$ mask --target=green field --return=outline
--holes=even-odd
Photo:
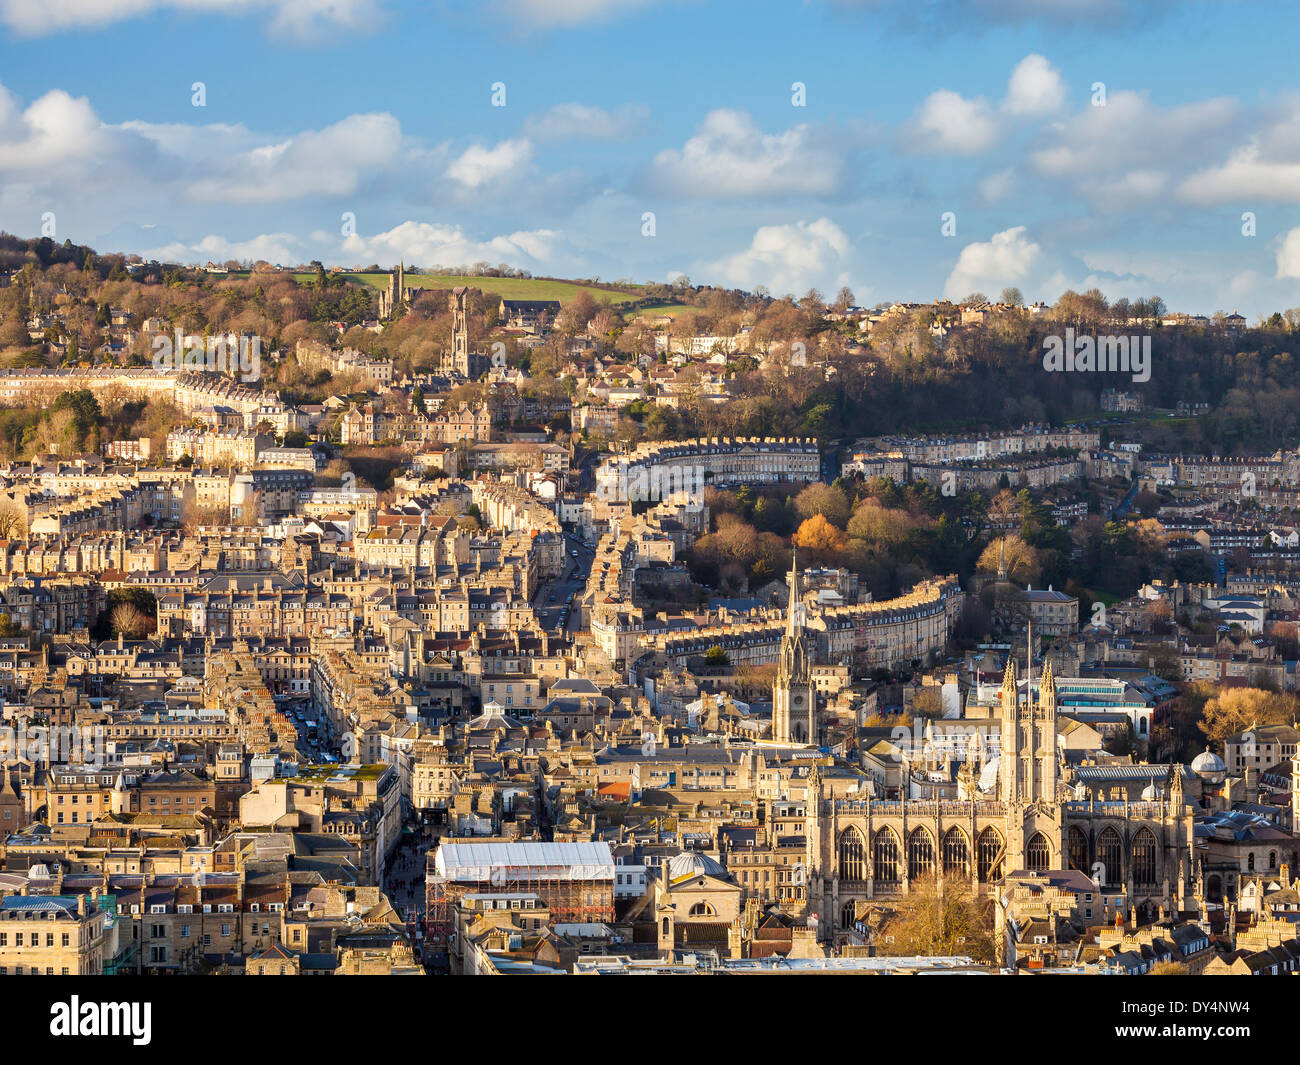
[[[630,316],[643,315],[649,317],[661,315],[667,315],[671,317],[675,317],[687,311],[697,309],[689,305],[677,303],[667,303],[663,304],[653,304],[648,306],[636,308],[628,312]]]
[[[562,304],[573,300],[580,291],[588,291],[598,303],[620,304],[642,298],[641,286],[636,285],[603,287],[557,280],[448,275],[418,274],[406,273],[405,280],[406,285],[416,288],[450,289],[463,285],[507,299],[559,300]],[[378,290],[387,288],[389,273],[356,273],[348,272],[338,276],[365,284]],[[314,278],[314,274],[298,273],[293,276],[300,283],[310,283]]]

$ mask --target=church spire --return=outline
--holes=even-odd
[[[792,547],[792,566],[789,576],[789,589],[787,609],[787,632],[793,635],[796,631],[796,618],[799,605],[797,560],[797,550]]]
[[[1004,712],[1010,710],[1014,711],[1018,702],[1018,689],[1016,665],[1013,653],[1009,654],[1002,684],[1001,691],[1002,708]]]

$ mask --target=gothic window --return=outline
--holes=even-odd
[[[856,908],[854,903],[847,903],[842,907],[841,914],[841,927],[848,929],[854,928],[856,923]]]
[[[842,832],[839,839],[839,875],[842,880],[851,881],[861,881],[865,879],[865,871],[864,860],[865,850],[861,834],[855,828],[849,827]]]
[[[910,834],[908,842],[908,876],[912,879],[924,877],[933,873],[934,869],[934,847],[932,839],[928,832],[922,828],[917,828]]]
[[[1051,868],[1051,848],[1045,837],[1040,833],[1035,833],[1028,843],[1026,850],[1026,864],[1028,869],[1032,871],[1045,871]]]
[[[1067,835],[1068,857],[1069,868],[1087,873],[1091,873],[1088,860],[1088,848],[1086,836],[1078,826],[1070,826]]]
[[[1269,851],[1269,870],[1272,871],[1277,869],[1277,863],[1278,857],[1276,851]]]
[[[1254,852],[1248,854],[1248,858],[1247,862],[1248,866],[1248,871],[1254,872],[1256,862]]]
[[[1157,846],[1155,838],[1149,829],[1141,828],[1134,837],[1132,844],[1132,877],[1135,887],[1150,888],[1157,884]]]
[[[982,882],[1001,879],[1003,862],[1001,856],[1003,841],[999,832],[990,826],[984,829],[978,837],[976,846],[978,879]]]
[[[1123,866],[1122,843],[1118,832],[1112,827],[1107,826],[1097,838],[1096,863],[1100,865],[1100,880],[1103,887],[1116,887],[1123,881]]]
[[[876,882],[891,883],[899,883],[899,846],[897,838],[891,830],[883,829],[876,834],[873,850],[874,878]]]
[[[945,833],[943,840],[943,870],[945,875],[955,875],[964,877],[969,874],[969,857],[966,837],[960,829],[954,826]]]

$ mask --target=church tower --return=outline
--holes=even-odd
[[[1001,799],[1008,803],[1054,803],[1057,798],[1058,759],[1057,750],[1057,692],[1050,660],[1045,664],[1036,699],[1031,685],[1027,684],[1026,697],[1022,704],[1019,695],[1015,663],[1013,658],[1008,663],[1001,691]]]
[[[452,364],[455,371],[467,377],[471,376],[470,369],[468,319],[468,286],[459,286],[454,288],[450,300],[450,304],[453,315],[452,350]]]
[[[777,676],[773,688],[773,739],[778,742],[816,744],[818,740],[816,712],[816,694],[811,672],[812,655],[809,641],[803,630],[803,607],[798,594],[797,557],[792,553],[792,569],[789,576],[790,586],[786,630],[782,638]]]

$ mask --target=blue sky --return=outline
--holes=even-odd
[[[352,264],[505,262],[543,274],[644,280],[674,277],[793,293],[850,285],[863,304],[1020,287],[1028,299],[1054,300],[1065,287],[1101,287],[1111,298],[1162,295],[1174,309],[1263,313],[1300,304],[1300,89],[1294,74],[1295,5],[1207,0],[1168,4],[1132,0],[820,0],[740,3],[681,0],[432,0],[0,0],[0,229],[32,237],[51,211],[58,238],[186,262],[248,258]],[[493,107],[493,83],[505,83],[505,107]],[[205,107],[193,106],[193,83],[205,84]],[[793,83],[805,85],[805,106],[793,106]]]

